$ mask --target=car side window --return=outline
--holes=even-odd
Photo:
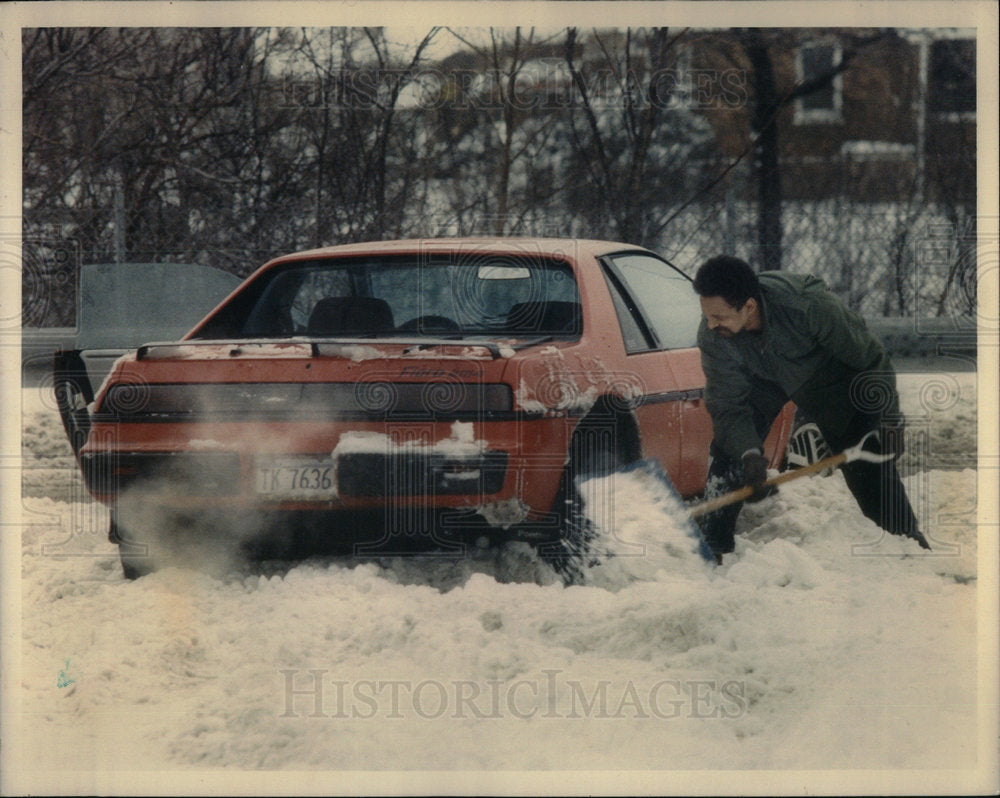
[[[634,305],[630,307],[628,300],[623,294],[617,278],[605,272],[606,280],[622,333],[622,339],[626,353],[631,354],[648,351],[652,349],[647,335],[642,329],[636,317],[637,310]]]
[[[681,273],[660,259],[640,253],[629,253],[610,257],[616,273],[646,323],[657,339],[657,349],[670,349],[694,347],[701,316],[701,309],[690,280]]]

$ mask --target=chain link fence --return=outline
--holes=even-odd
[[[850,308],[868,317],[949,317],[973,322],[977,312],[977,238],[972,219],[956,218],[947,208],[928,205],[915,212],[898,205],[847,203],[835,200],[787,203],[783,211],[783,268],[794,273],[809,273],[822,279]],[[753,204],[729,199],[720,208],[712,206],[680,216],[661,242],[660,252],[691,276],[706,258],[723,253],[734,254],[756,266],[760,261],[756,244],[756,210]]]
[[[833,199],[815,202],[789,202],[784,209],[783,268],[820,277],[853,309],[868,317],[945,317],[972,321],[976,314],[977,241],[972,219],[960,220],[946,208],[926,205],[915,212],[899,205],[857,203]],[[243,277],[272,257],[314,245],[307,236],[288,231],[263,232],[244,242],[229,226],[213,231],[211,220],[177,210],[168,214],[159,209],[125,218],[112,207],[79,208],[62,224],[33,225],[27,216],[20,254],[22,269],[22,327],[57,327],[74,325],[77,282],[81,264],[159,262],[194,263],[213,266]],[[726,252],[757,264],[755,205],[733,198],[731,191],[719,202],[691,206],[673,220],[654,249],[690,276],[707,257]],[[444,219],[424,218],[412,222],[409,235],[432,236],[442,233],[488,234],[496,220],[469,221],[459,229]],[[534,223],[519,219],[515,232],[521,235],[560,235],[567,228],[559,223]]]
[[[854,309],[869,317],[975,317],[980,243],[975,236],[975,119],[915,124],[908,101],[874,119],[874,131],[850,124],[821,146],[811,139],[818,131],[787,128],[786,147],[768,149],[780,167],[765,169],[756,134],[750,62],[729,57],[757,41],[643,29],[534,41],[529,49],[519,30],[490,31],[491,46],[456,37],[454,54],[435,62],[422,52],[439,30],[397,52],[384,31],[364,29],[137,29],[31,29],[22,37],[22,238],[1,241],[0,257],[23,273],[22,327],[65,327],[74,325],[77,285],[82,264],[164,262],[209,265],[243,277],[274,255],[326,245],[366,240],[449,235],[511,235],[604,238],[649,246],[691,274],[705,258],[727,251],[760,268],[779,249],[781,268],[818,275]],[[880,72],[877,47],[857,74],[899,78],[898,98],[916,78],[903,70],[910,45],[884,31],[879,37],[901,61]],[[783,198],[780,221],[758,237],[758,193]],[[773,64],[787,67],[799,40],[775,35],[769,44]],[[684,74],[697,82],[698,92],[680,88]],[[864,91],[873,108],[886,93]],[[780,170],[781,192],[770,191]]]

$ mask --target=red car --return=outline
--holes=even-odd
[[[144,344],[117,362],[74,431],[83,443],[77,456],[91,494],[112,508],[111,538],[119,544],[126,577],[137,576],[207,540],[237,543],[257,553],[283,555],[300,546],[359,551],[411,550],[416,544],[456,549],[469,540],[528,540],[555,557],[581,542],[579,476],[604,473],[641,458],[657,459],[682,496],[703,492],[712,427],[702,399],[704,380],[694,342],[701,311],[688,277],[648,250],[620,243],[548,239],[432,239],[355,244],[296,253],[272,260],[256,271],[178,342]],[[793,413],[790,406],[773,429],[767,447],[773,466],[783,458]]]

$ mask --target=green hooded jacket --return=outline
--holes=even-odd
[[[841,432],[858,412],[871,416],[875,427],[880,417],[900,415],[894,368],[881,343],[869,331],[861,317],[849,309],[816,277],[767,271],[759,276],[762,298],[760,332],[742,332],[727,339],[709,329],[703,317],[696,337],[706,378],[705,404],[712,418],[715,441],[731,456],[738,458],[751,449],[763,446],[754,415],[772,420],[784,402],[791,398],[829,436]]]

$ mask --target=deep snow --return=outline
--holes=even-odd
[[[607,478],[589,487],[606,501],[594,512],[613,521],[607,545],[623,554],[590,571],[587,584],[565,587],[528,547],[519,544],[462,558],[319,559],[254,573],[209,574],[174,567],[130,583],[122,579],[115,549],[106,540],[106,511],[84,499],[46,389],[23,390],[22,664],[18,691],[18,754],[34,791],[92,792],[150,772],[166,772],[138,789],[149,792],[202,791],[359,791],[354,771],[448,771],[431,781],[381,781],[374,789],[434,791],[450,784],[471,791],[534,790],[645,792],[792,789],[804,790],[975,791],[996,753],[995,711],[982,705],[996,674],[983,672],[978,644],[995,639],[976,626],[982,587],[977,554],[976,373],[902,374],[900,394],[914,434],[905,464],[907,490],[935,551],[926,554],[912,541],[888,537],[859,513],[839,474],[788,482],[777,497],[743,511],[736,550],[719,569],[706,564],[676,522],[655,483],[641,472]],[[524,783],[504,771],[601,772]],[[266,771],[316,771],[318,777],[268,780]],[[806,771],[838,771],[832,783]]]

